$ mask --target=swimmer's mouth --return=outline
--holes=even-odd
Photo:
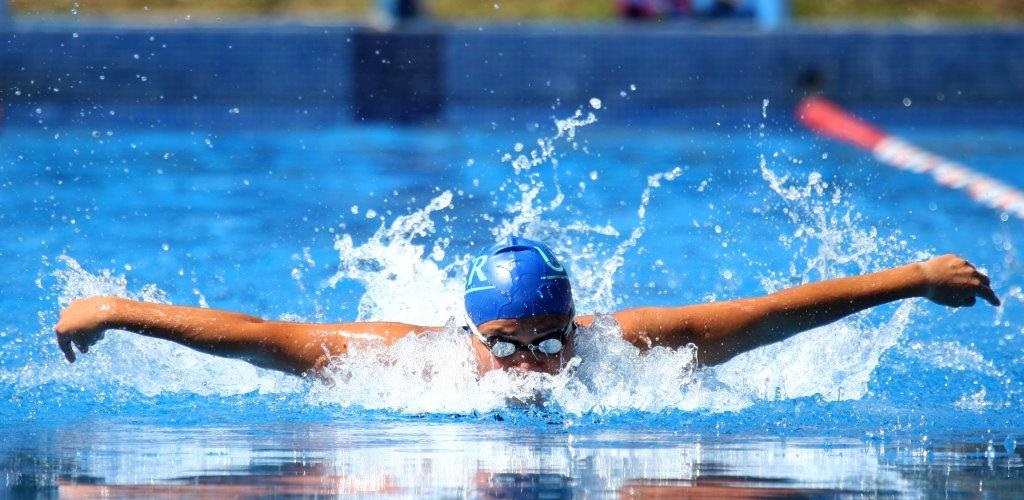
[[[550,396],[550,390],[537,389],[531,395],[523,397],[523,396],[510,397],[506,398],[506,406],[514,408],[522,408],[543,406]]]
[[[519,395],[506,397],[505,400],[507,406],[516,408],[537,407],[544,406],[551,398],[551,393],[552,389],[548,387],[533,388],[529,393],[524,393]],[[554,374],[543,374],[549,377],[556,375],[560,377],[573,377],[577,368],[578,368],[582,361],[580,357],[575,356],[567,362]],[[531,373],[544,373],[524,371],[513,367],[510,371],[520,376],[526,377]]]

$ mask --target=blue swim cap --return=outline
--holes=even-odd
[[[497,319],[516,319],[545,314],[563,314],[570,315],[573,311],[573,302],[570,283],[565,268],[558,262],[550,248],[541,242],[519,237],[511,236],[505,240],[488,247],[472,260],[465,287],[465,309],[470,321],[478,325]]]

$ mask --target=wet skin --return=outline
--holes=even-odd
[[[549,355],[540,351],[519,347],[512,355],[505,357],[497,357],[492,354],[488,346],[475,336],[472,341],[481,374],[491,370],[512,368],[524,371],[536,371],[552,374],[556,373],[573,357],[575,330],[571,330],[566,336],[557,338],[563,342],[563,349],[557,354]],[[486,337],[496,337],[512,341],[519,346],[534,344],[564,329],[569,320],[568,315],[552,314],[518,319],[502,319],[494,320],[478,325],[479,331]]]
[[[979,297],[997,307],[1000,303],[987,276],[962,257],[951,254],[867,274],[804,284],[761,296],[709,303],[664,307],[637,307],[611,313],[623,339],[645,352],[656,346],[674,349],[693,343],[699,350],[701,364],[709,365],[724,363],[736,355],[785,339],[803,331],[829,324],[856,312],[898,300],[922,297],[948,307],[972,307]],[[411,334],[420,335],[441,331],[443,327],[390,322],[305,323],[265,320],[254,316],[219,310],[144,302],[109,296],[78,299],[63,311],[55,329],[58,344],[70,363],[76,359],[74,347],[83,353],[102,338],[104,330],[117,329],[171,341],[202,352],[247,361],[255,365],[298,375],[322,375],[332,358],[348,354],[350,341],[379,338],[389,345]],[[564,349],[554,356],[524,349],[502,359],[492,355],[487,345],[475,338],[470,342],[477,357],[480,373],[505,368],[555,373],[574,357],[573,334],[563,340]],[[517,320],[505,319],[491,321],[478,326],[483,335],[500,335],[520,345],[534,344],[565,327],[569,318],[565,315],[545,315]],[[583,327],[590,327],[594,316],[577,316],[574,320]]]

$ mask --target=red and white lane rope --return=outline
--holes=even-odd
[[[1024,192],[991,177],[973,170],[963,165],[928,152],[859,119],[826,99],[819,97],[808,97],[797,105],[797,116],[804,125],[820,134],[849,143],[871,152],[881,162],[895,168],[921,174],[930,174],[937,183],[943,186],[964,191],[975,201],[989,207],[1024,219]]]

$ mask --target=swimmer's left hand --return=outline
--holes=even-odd
[[[994,306],[1000,306],[1000,301],[990,286],[990,278],[978,270],[964,258],[953,254],[947,254],[920,263],[926,284],[923,296],[939,304],[954,307],[970,307],[976,303],[976,297],[980,297]]]

